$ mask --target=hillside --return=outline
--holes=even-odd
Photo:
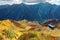
[[[41,3],[34,5],[26,5],[22,3],[23,4],[18,4],[10,5],[6,5],[0,6],[0,20],[4,19],[8,19],[19,20],[26,19],[32,21],[42,21],[48,19],[60,19],[60,14],[59,16],[60,12],[60,6],[54,5],[47,3]]]

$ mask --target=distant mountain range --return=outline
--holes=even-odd
[[[26,19],[32,21],[43,21],[49,19],[60,19],[60,5],[53,5],[49,3],[41,3],[34,5],[28,5],[21,3],[23,4],[19,4],[9,5],[4,5],[0,6],[0,20],[7,19],[19,20]]]

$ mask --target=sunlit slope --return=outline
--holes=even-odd
[[[22,20],[18,21],[12,20],[6,19],[8,20],[1,20],[0,23],[0,40],[58,40],[58,39],[60,36],[60,29],[58,27],[60,26],[60,22],[56,27],[56,28],[52,30],[52,28],[51,30],[48,26],[44,26],[40,24],[37,22],[33,21],[33,22],[26,20]]]

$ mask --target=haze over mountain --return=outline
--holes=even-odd
[[[0,5],[4,5],[9,4],[10,5],[23,3],[29,3],[27,4],[32,3],[30,4],[35,3],[46,2],[48,2],[52,4],[60,5],[60,0],[0,0]]]

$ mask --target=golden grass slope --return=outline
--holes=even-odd
[[[56,28],[53,30],[52,30],[48,27],[40,25],[38,22],[33,22],[25,20],[15,21],[16,20],[12,20],[6,19],[8,20],[1,20],[0,23],[0,40],[59,40],[56,38],[60,37],[60,29]]]

